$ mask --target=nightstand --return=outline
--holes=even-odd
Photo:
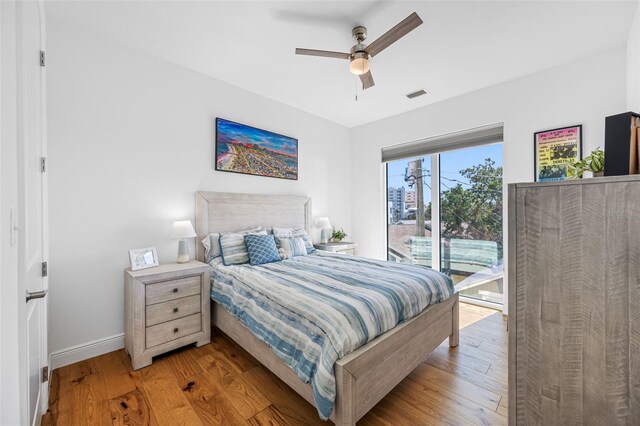
[[[150,365],[153,357],[166,352],[192,343],[201,346],[210,342],[210,295],[209,266],[200,262],[193,261],[183,264],[168,264],[137,271],[125,270],[125,347],[130,356],[134,370]]]
[[[324,251],[336,253],[343,253],[355,255],[356,253],[357,244],[352,242],[331,242],[327,243],[318,243],[314,244],[314,247],[319,250]]]

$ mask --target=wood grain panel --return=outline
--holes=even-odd
[[[561,325],[562,321],[560,301],[560,263],[561,259],[560,244],[560,200],[559,187],[546,189],[544,196],[540,191],[537,198],[540,212],[540,238],[536,247],[536,257],[546,266],[537,270],[539,286],[529,286],[535,292],[539,291],[539,301],[541,310],[539,314],[533,309],[529,311],[528,324],[536,323],[536,327],[539,334],[539,342],[531,338],[529,348],[535,347],[536,351],[530,359],[535,359],[539,369],[529,371],[529,379],[535,377],[535,387],[530,388],[529,396],[539,403],[542,424],[551,424],[561,417],[560,384],[559,372],[561,367],[560,362]]]
[[[198,294],[191,296],[152,305],[146,306],[146,323],[147,327],[187,316],[200,312],[201,302],[201,297],[198,291]]]
[[[605,185],[594,185],[587,191],[583,191],[582,215],[584,272],[581,293],[583,316],[582,331],[583,335],[582,368],[589,373],[583,375],[583,416],[594,424],[605,424],[606,414],[606,394],[602,390],[605,379],[605,370],[602,366],[606,355],[605,328],[605,308],[606,300],[605,269],[602,264],[606,254],[606,222]]]
[[[522,242],[525,246],[528,262],[524,265],[525,283],[534,282],[536,285],[523,286],[526,303],[523,322],[518,321],[517,333],[525,336],[523,358],[519,360],[517,375],[519,379],[525,386],[523,393],[525,414],[527,418],[534,423],[542,424],[542,386],[540,375],[542,369],[540,347],[542,339],[540,321],[542,309],[542,291],[544,286],[539,282],[545,278],[539,276],[546,269],[535,266],[545,264],[546,257],[542,241],[542,195],[540,189],[536,188],[525,193],[525,207],[524,222],[526,239]]]
[[[509,264],[510,324],[510,423],[538,425],[603,424],[640,425],[640,176],[629,176],[536,184],[517,184],[509,186],[509,243],[511,260]]]
[[[182,318],[153,326],[147,328],[146,335],[146,347],[151,348],[176,339],[196,333],[202,329],[201,316],[199,313],[188,317]]]
[[[559,402],[561,404],[560,419],[563,424],[579,424],[582,420],[583,404],[582,392],[583,386],[582,363],[583,344],[582,315],[582,287],[584,280],[583,258],[584,250],[577,250],[576,247],[583,247],[582,208],[582,185],[559,187],[560,204],[559,209],[559,245],[557,254],[559,262],[559,280],[553,285],[560,292],[558,300],[560,316],[560,337],[558,370]]]
[[[627,204],[628,215],[629,243],[628,247],[629,263],[629,360],[630,419],[640,419],[640,333],[636,332],[640,329],[640,232],[633,232],[640,228],[640,185],[629,185],[625,197]]]
[[[144,370],[141,374],[141,379],[143,388],[148,398],[149,403],[160,425],[186,425],[201,426],[203,424],[179,386],[166,360],[160,359]]]
[[[618,424],[627,424],[629,414],[629,307],[628,234],[629,230],[627,204],[625,198],[628,183],[607,184],[605,190],[605,204],[607,208],[605,234],[606,249],[604,266],[605,270],[606,306],[605,312],[606,372],[605,380],[606,394],[606,421]]]
[[[192,406],[198,416],[205,425],[229,425],[244,424],[244,419],[241,415],[232,405],[226,397],[223,391],[217,389],[213,386],[205,373],[201,373],[193,377],[184,380],[180,383],[180,387]]]
[[[150,305],[177,299],[193,295],[199,295],[201,286],[201,276],[195,276],[160,282],[155,284],[150,284],[146,286],[146,305]]]
[[[135,390],[112,399],[109,401],[111,416],[113,424],[120,425],[146,425],[153,426],[158,424],[157,420],[151,410],[146,397],[140,389]]]
[[[237,231],[258,226],[267,227],[275,226],[288,227],[299,227],[311,232],[311,199],[305,196],[283,195],[249,194],[212,192],[196,192],[196,226],[197,242],[201,241],[209,233],[225,231]],[[196,253],[198,261],[204,259],[204,251],[202,245],[198,242]]]

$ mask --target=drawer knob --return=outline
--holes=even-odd
[[[178,292],[178,288],[174,288],[173,291],[173,293],[177,293]]]
[[[173,329],[173,332],[176,333],[180,330],[176,327],[176,328]]]
[[[179,309],[176,307],[174,308],[173,309],[173,313],[177,313]]]

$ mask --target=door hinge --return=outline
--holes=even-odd
[[[48,263],[46,262],[42,262],[42,277],[47,277],[48,275]]]
[[[46,157],[41,157],[41,172],[46,172],[46,165],[47,167],[46,161]]]
[[[43,383],[48,381],[49,379],[49,370],[48,366],[44,366],[42,369],[42,381]]]
[[[44,51],[40,51],[40,65],[41,67],[45,67],[45,53]]]

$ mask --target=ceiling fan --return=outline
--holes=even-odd
[[[345,59],[350,60],[349,69],[352,74],[359,75],[364,90],[375,85],[370,70],[370,58],[375,56],[407,34],[423,23],[418,14],[414,12],[402,21],[369,45],[364,45],[363,42],[367,36],[367,28],[363,26],[358,26],[352,29],[352,36],[357,42],[348,53],[310,49],[296,48],[295,54]]]

